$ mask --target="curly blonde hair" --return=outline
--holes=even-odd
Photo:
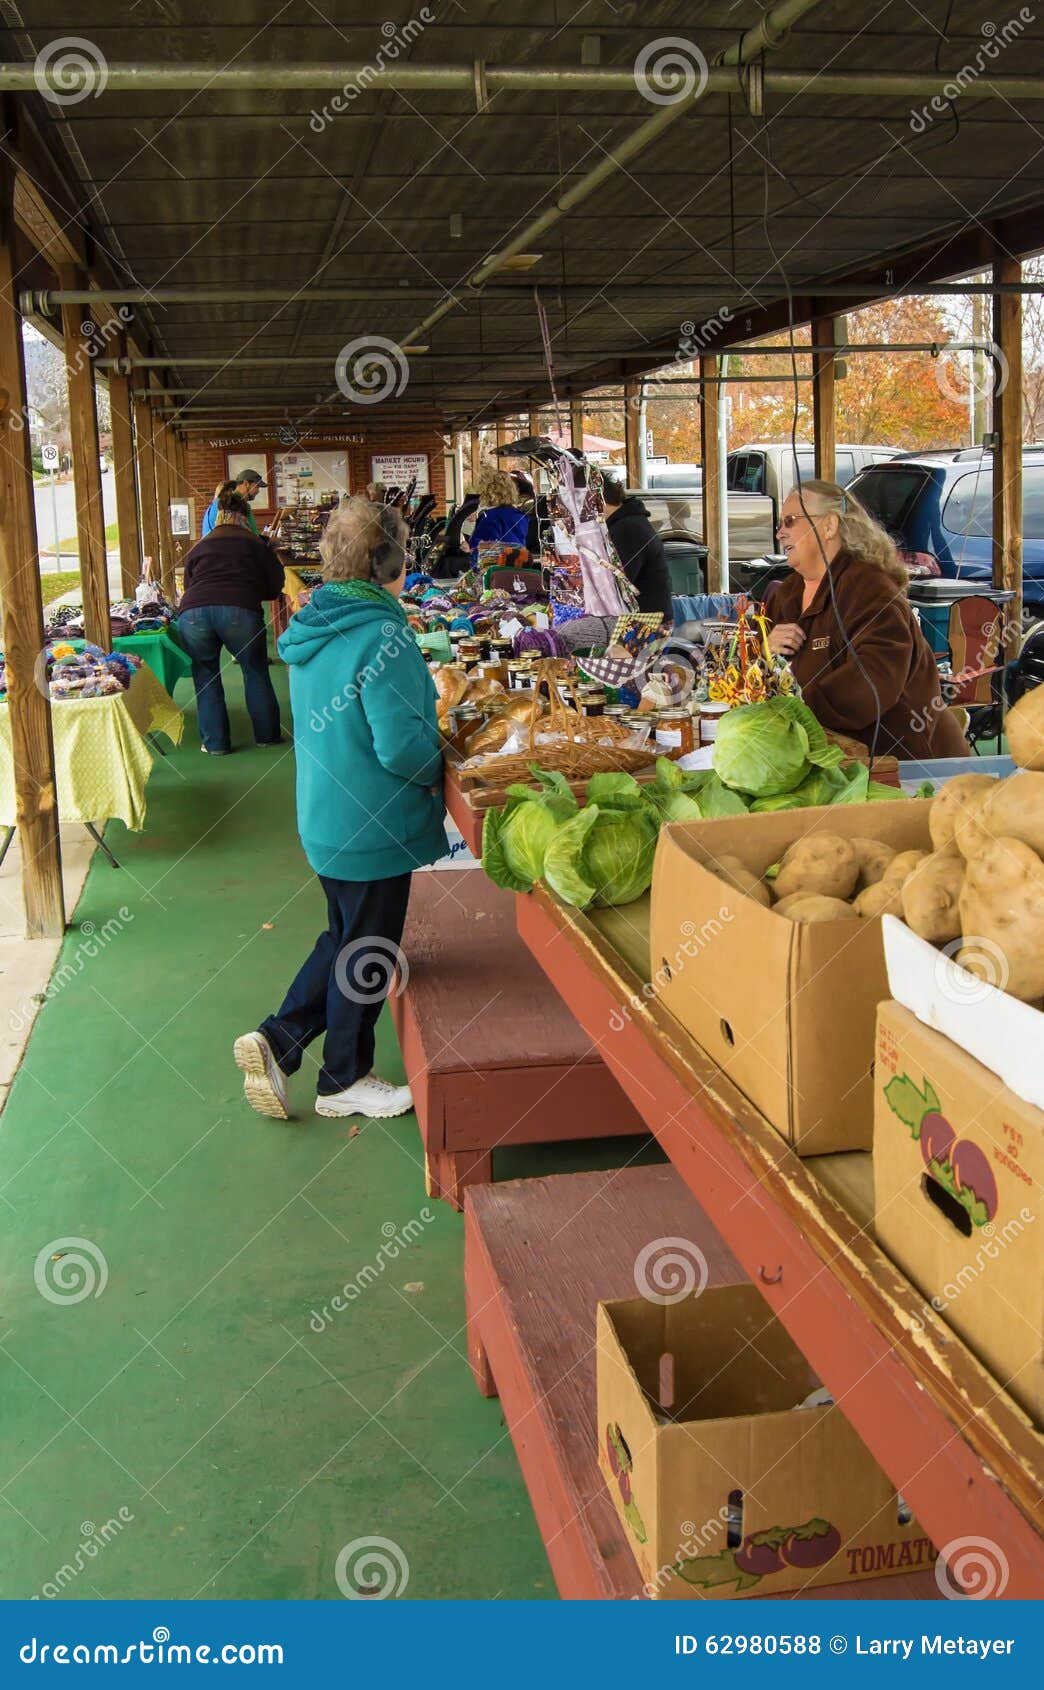
[[[352,580],[371,581],[374,577],[374,557],[379,548],[391,539],[397,539],[404,544],[408,534],[408,528],[396,509],[375,504],[362,495],[346,498],[331,515],[322,534],[319,547],[325,581]]]
[[[832,514],[839,518],[839,539],[842,549],[856,557],[876,565],[899,586],[905,587],[908,581],[908,572],[899,557],[894,543],[883,527],[878,524],[852,494],[835,483],[815,479],[801,482],[794,490],[803,505],[807,504],[812,514],[818,516]]]
[[[481,468],[478,485],[480,504],[483,508],[498,506],[515,506],[517,502],[517,493],[515,484],[508,473],[491,464],[484,464]]]

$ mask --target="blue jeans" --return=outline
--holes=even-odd
[[[282,1071],[292,1075],[300,1067],[304,1050],[320,1033],[326,1033],[317,1089],[320,1096],[344,1090],[371,1072],[374,1059],[376,1022],[393,980],[409,897],[411,873],[370,882],[351,882],[318,876],[327,900],[328,925],[291,985],[279,1011],[262,1022],[259,1031],[266,1036]]]
[[[269,674],[265,625],[262,613],[235,606],[217,605],[188,609],[178,617],[177,632],[191,658],[200,736],[205,749],[214,754],[231,750],[230,727],[221,675],[221,654],[224,647],[242,668],[246,703],[256,743],[270,744],[280,740],[279,706]]]

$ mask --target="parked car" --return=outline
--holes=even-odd
[[[783,502],[798,481],[814,479],[814,448],[810,443],[798,442],[795,448],[789,440],[781,443],[753,443],[730,452],[726,460],[726,480],[729,491],[763,494],[772,499],[776,520]],[[835,481],[844,487],[857,473],[872,465],[898,456],[899,448],[861,444],[838,444],[835,448]]]
[[[851,483],[852,492],[894,539],[912,573],[987,583],[992,582],[992,458],[986,450],[975,448],[907,456],[863,470]],[[1024,603],[1039,615],[1044,611],[1044,447],[1025,447],[1023,453],[1023,499],[1022,520]]]

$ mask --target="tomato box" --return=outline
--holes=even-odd
[[[875,1074],[875,1223],[878,1242],[925,1297],[927,1304],[953,1328],[1039,1426],[1044,1418],[1044,1228],[1039,1219],[1040,1194],[1044,1180],[1044,1111],[1014,1094],[989,1068],[894,1001],[879,1006]]]
[[[641,1298],[599,1305],[597,1323],[597,1399],[599,1462],[643,1579],[644,1594],[651,1599],[774,1597],[790,1591],[930,1567],[936,1555],[931,1543],[842,1413],[821,1391],[807,1361],[752,1284],[712,1288],[670,1304]]]
[[[873,1124],[872,1071],[876,1006],[888,993],[880,919],[836,920],[813,924],[793,922],[732,888],[715,870],[715,860],[732,855],[759,877],[796,841],[816,831],[884,840],[898,851],[930,848],[927,800],[909,799],[816,808],[666,825],[659,836],[652,886],[650,948],[651,974],[660,1000],[800,1155],[871,1148]]]

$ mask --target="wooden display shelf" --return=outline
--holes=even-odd
[[[989,1538],[1008,1566],[1007,1598],[1039,1599],[1044,1591],[1044,1442],[1021,1409],[877,1246],[872,1236],[872,1169],[868,1152],[801,1160],[646,987],[647,947],[640,905],[605,913],[599,926],[539,888],[516,901],[519,930],[547,975],[588,1033],[711,1220],[940,1550],[965,1537]]]
[[[597,1465],[595,1322],[597,1302],[635,1295],[634,1262],[643,1247],[660,1236],[680,1236],[699,1246],[708,1262],[709,1284],[735,1284],[747,1277],[675,1170],[661,1166],[533,1179],[470,1189],[465,1208],[465,1281],[469,1353],[477,1385],[486,1396],[499,1396],[561,1597],[623,1600],[642,1596],[642,1578]],[[941,1598],[933,1573],[928,1570],[779,1595],[812,1599],[884,1599]]]
[[[493,1152],[498,1146],[647,1133],[646,1126],[571,1013],[565,1007],[517,934],[513,895],[494,886],[481,869],[433,870],[414,877],[403,947],[409,970],[406,988],[390,1002],[424,1145],[429,1192],[461,1208],[466,1185],[493,1178]]]

